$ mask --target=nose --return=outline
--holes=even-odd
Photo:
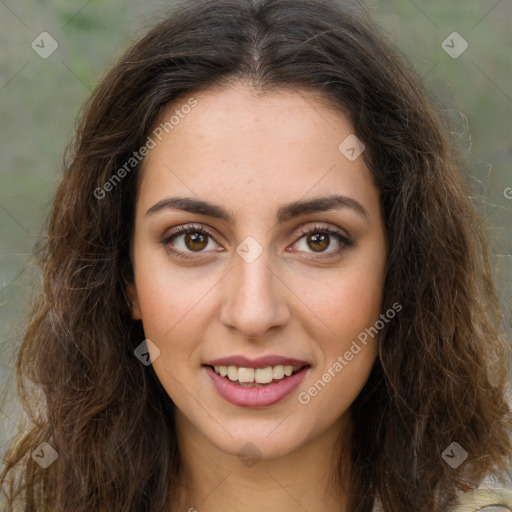
[[[227,281],[225,285],[220,319],[225,326],[232,330],[236,330],[246,338],[261,339],[272,329],[276,330],[285,326],[290,321],[290,312],[286,299],[290,292],[288,288],[271,267],[265,250],[255,261],[249,262],[235,254],[234,268],[226,276]]]

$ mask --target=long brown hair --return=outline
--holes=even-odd
[[[379,190],[389,246],[382,310],[401,304],[401,313],[381,331],[378,358],[364,388],[352,406],[353,432],[351,439],[350,512],[368,512],[378,494],[385,512],[433,512],[443,510],[456,494],[476,486],[487,473],[505,471],[512,451],[509,435],[512,423],[503,391],[509,358],[500,331],[500,312],[481,223],[469,199],[470,193],[460,172],[461,164],[434,102],[398,53],[390,47],[362,9],[338,0],[196,0],[184,2],[123,55],[105,76],[86,105],[53,204],[45,244],[37,254],[43,270],[43,288],[34,302],[17,360],[19,395],[34,424],[6,453],[0,481],[11,511],[17,499],[25,511],[80,512],[165,511],[174,498],[181,464],[173,422],[173,404],[151,369],[134,357],[134,349],[145,339],[141,324],[131,319],[125,291],[133,276],[129,248],[133,230],[138,165],[130,168],[107,190],[104,186],[147,140],[152,125],[169,102],[189,98],[196,91],[242,79],[262,91],[285,89],[313,90],[351,120],[357,137],[367,146],[364,156]],[[36,463],[30,453],[46,441],[59,456],[46,470]],[[454,469],[441,455],[455,441],[468,453],[467,461]]]

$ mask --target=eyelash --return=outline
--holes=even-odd
[[[206,235],[215,240],[214,234],[207,228],[201,225],[197,226],[189,225],[187,226],[181,226],[171,233],[161,239],[161,244],[172,254],[180,258],[192,260],[198,258],[195,256],[189,256],[181,251],[177,250],[169,245],[173,239],[181,235],[193,233],[197,233],[202,235]],[[312,227],[300,230],[298,241],[309,234],[321,232],[336,238],[341,245],[340,249],[331,254],[317,257],[309,257],[308,259],[318,260],[336,257],[347,248],[351,247],[355,244],[339,231],[327,226],[322,226],[316,225]],[[196,253],[201,255],[201,252]]]

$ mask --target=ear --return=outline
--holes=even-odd
[[[131,316],[133,320],[141,320],[141,315],[140,306],[138,300],[138,295],[134,284],[130,283],[127,287],[127,294],[130,300],[130,304]]]

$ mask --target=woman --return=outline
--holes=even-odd
[[[328,0],[212,0],[184,4],[138,42],[109,71],[87,104],[68,165],[55,197],[45,246],[41,251],[45,285],[35,305],[19,355],[18,373],[44,391],[44,407],[38,406],[27,388],[19,387],[35,426],[7,452],[2,480],[10,511],[17,499],[28,510],[48,511],[309,510],[427,512],[447,510],[461,493],[477,488],[485,476],[505,472],[510,459],[510,412],[503,393],[507,366],[504,340],[499,336],[499,310],[479,220],[468,198],[455,151],[426,92],[364,14],[354,7]]]

